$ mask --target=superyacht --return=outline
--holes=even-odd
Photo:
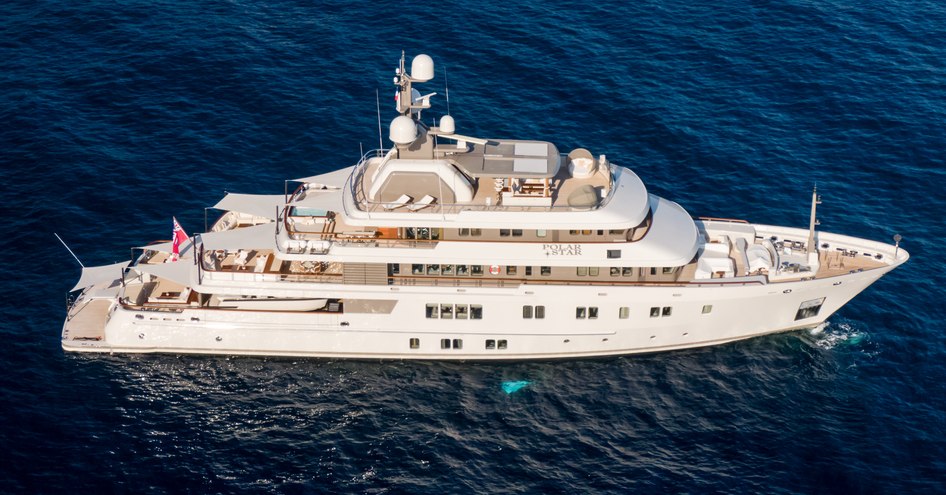
[[[436,93],[423,95],[414,87],[434,78],[434,61],[422,54],[415,57],[408,72],[403,54],[394,75],[397,115],[389,125],[390,148],[366,152],[355,165],[324,174],[287,181],[282,195],[228,194],[214,206],[222,215],[202,233],[189,237],[175,222],[173,241],[134,247],[132,260],[108,266],[84,268],[69,303],[61,341],[65,351],[123,353],[183,353],[369,359],[476,360],[555,359],[632,354],[714,345],[767,334],[817,327],[861,291],[909,258],[896,236],[894,245],[816,230],[817,193],[813,193],[808,229],[754,224],[742,220],[692,217],[679,204],[650,193],[635,172],[583,148],[562,152],[551,142],[479,138],[458,133],[454,119],[446,114],[428,124],[422,118]]]

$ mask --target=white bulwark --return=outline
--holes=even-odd
[[[771,333],[816,327],[873,282],[908,259],[908,253],[896,245],[816,231],[814,193],[809,229],[752,224],[732,219],[693,218],[678,204],[650,193],[635,172],[581,147],[563,154],[550,142],[477,138],[459,134],[453,117],[441,116],[439,126],[425,124],[420,115],[431,107],[432,94],[422,96],[412,85],[434,78],[433,61],[419,54],[408,73],[403,55],[394,75],[398,113],[390,129],[392,148],[368,152],[355,165],[293,181],[298,186],[284,194],[228,194],[213,207],[223,212],[206,233],[196,235],[182,246],[180,259],[171,262],[172,242],[140,247],[133,262],[84,269],[62,331],[62,346],[66,351],[95,352],[306,356],[355,359],[518,360],[609,356],[713,345]]]

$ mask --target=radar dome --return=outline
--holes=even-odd
[[[425,82],[431,80],[434,76],[434,64],[432,58],[425,54],[419,54],[412,60],[410,77],[415,81],[420,82]]]
[[[449,115],[444,115],[441,119],[439,128],[442,134],[451,134],[455,133],[455,122],[453,117]]]
[[[396,144],[409,144],[413,142],[417,139],[417,128],[415,122],[408,116],[401,115],[397,117],[391,122],[389,134],[389,139]]]

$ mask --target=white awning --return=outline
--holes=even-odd
[[[137,246],[136,249],[156,251],[167,253],[173,253],[173,244],[172,240],[167,242],[160,243],[144,246]],[[192,251],[193,245],[193,237],[191,237],[181,245],[180,252],[180,260],[189,259],[194,260]]]
[[[259,225],[218,232],[211,232],[200,234],[205,250],[224,250],[233,251],[241,249],[249,249],[272,248],[275,244],[276,222],[270,222]]]
[[[187,287],[192,286],[191,277],[191,273],[196,271],[196,267],[192,261],[182,259],[175,262],[152,264],[140,264],[133,267],[137,271],[157,276],[171,281]]]
[[[339,189],[343,187],[354,169],[354,165],[331,172],[323,174],[295,179],[292,180],[296,182],[308,183],[317,186],[324,186]]]
[[[81,273],[80,279],[70,291],[76,291],[100,283],[120,279],[122,275],[122,271],[131,261],[125,261],[108,265],[89,267],[83,267]]]
[[[233,211],[270,219],[274,221],[277,217],[277,213],[285,204],[285,195],[269,195],[247,194],[229,193],[212,207],[220,210]]]

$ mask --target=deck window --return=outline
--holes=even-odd
[[[496,345],[496,341],[493,339],[487,339],[485,342],[485,349],[489,350],[494,349],[495,349]]]
[[[523,234],[523,230],[521,229],[512,229],[512,236],[515,237],[521,237]]]
[[[462,339],[453,339],[452,344],[453,348],[458,350],[462,349],[463,345],[462,344]]]
[[[516,275],[517,273],[517,267],[515,266],[507,266],[506,269],[506,274],[509,275]]]
[[[429,264],[431,265],[427,265],[427,274],[430,275],[439,275],[440,273],[440,265],[438,264]]]
[[[410,338],[409,341],[410,349],[418,349],[420,346],[420,339],[418,338]]]
[[[629,317],[629,307],[620,307],[619,310],[619,318],[622,319],[628,319]]]
[[[586,276],[588,273],[588,268],[586,267],[577,267],[577,275],[580,276]]]
[[[625,277],[629,277],[633,276],[633,268],[629,267],[622,267],[622,276]]]
[[[526,305],[522,306],[522,317],[525,319],[529,319],[533,318],[533,306],[529,305]]]
[[[499,229],[499,233],[500,237],[508,237],[510,234],[510,229]]]
[[[424,265],[422,264],[412,264],[412,274],[415,275],[423,275],[424,273]]]
[[[426,318],[431,319],[437,319],[439,314],[438,310],[439,304],[426,304]]]
[[[536,237],[541,238],[543,238],[547,236],[547,231],[544,229],[538,229],[534,232],[536,233]]]
[[[650,270],[650,275],[656,275],[656,267],[651,267]]]
[[[473,236],[481,236],[482,234],[482,229],[476,228],[471,228],[470,231],[470,235]]]
[[[675,268],[673,267],[666,267],[662,268],[662,273],[665,275],[673,274],[675,272]]]
[[[801,303],[795,317],[795,321],[802,319],[814,317],[818,315],[825,299],[826,298],[822,298],[810,300]]]
[[[526,268],[525,266],[525,275],[527,276],[531,276],[533,270],[531,266],[527,266]]]
[[[482,276],[484,272],[483,269],[483,265],[471,265],[471,275],[476,276]]]
[[[483,316],[483,309],[481,305],[470,305],[470,319],[477,320],[481,320]]]
[[[458,232],[458,235],[461,236],[469,236],[470,234],[470,229],[468,228],[460,228]]]
[[[711,305],[704,305],[702,309],[702,314],[708,314],[712,312],[713,306]]]
[[[585,307],[577,307],[576,310],[576,319],[585,319],[587,316],[587,308]]]
[[[388,275],[399,275],[400,269],[400,264],[398,263],[389,263],[388,266]]]
[[[600,272],[600,267],[589,267],[589,275],[592,276],[598,276]]]
[[[540,274],[543,276],[550,276],[551,274],[551,267],[549,266],[544,266],[540,267]]]
[[[441,265],[441,274],[445,276],[451,276],[455,273],[454,266],[455,265]]]
[[[650,310],[650,316],[651,318],[655,318],[660,316],[660,308],[658,307],[651,307]]]
[[[672,311],[672,307],[668,306],[667,307],[663,307],[662,312],[662,316],[666,317],[671,316]]]
[[[535,306],[535,310],[534,314],[536,319],[544,319],[545,317],[545,307],[541,305],[537,306]]]
[[[468,314],[469,314],[467,305],[461,305],[457,304],[455,308],[455,319],[468,319]]]
[[[459,276],[465,276],[469,274],[469,269],[468,265],[456,265],[456,275]]]
[[[441,339],[441,343],[440,348],[443,349],[450,349],[451,347],[451,343],[450,339]]]
[[[591,319],[597,319],[598,317],[598,308],[596,307],[589,307],[588,310],[588,318]]]
[[[507,340],[498,340],[498,341],[497,345],[498,349],[507,349]]]
[[[579,230],[569,230],[569,234],[572,235],[579,235]]]
[[[453,319],[453,304],[440,304],[441,310],[441,319]]]
[[[611,267],[609,271],[610,272],[610,276],[615,277],[620,276],[621,270],[619,267]]]
[[[607,258],[610,259],[617,259],[621,258],[621,250],[617,249],[609,249],[611,250],[607,250]]]

